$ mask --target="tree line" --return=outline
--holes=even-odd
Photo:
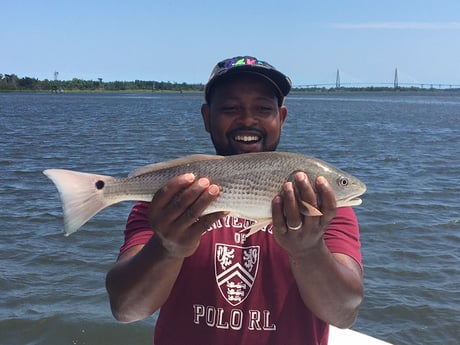
[[[97,81],[91,80],[84,80],[77,78],[70,80],[47,80],[49,79],[40,80],[36,78],[26,77],[21,78],[14,74],[0,74],[0,91],[47,91],[52,92],[75,91],[176,91],[180,92],[185,91],[194,91],[201,92],[205,89],[203,84],[193,84],[157,81],[144,81],[140,80],[130,81],[115,81],[105,82],[99,77]]]
[[[96,91],[130,91],[134,92],[147,91],[165,91],[188,92],[204,92],[204,84],[192,84],[171,82],[147,81],[138,80],[132,81],[119,81],[103,82],[102,77],[97,80],[85,80],[74,78],[71,80],[38,80],[37,78],[25,77],[20,78],[14,74],[0,74],[0,92],[28,91],[43,92],[54,92],[77,91],[85,92]],[[293,87],[291,91],[302,92],[331,92],[376,91],[415,91],[438,90],[431,87],[430,89],[415,87],[400,87],[396,88],[390,87],[378,87],[371,86],[367,87],[339,87],[341,88],[311,87],[306,88],[298,87]],[[459,87],[442,90],[456,91],[460,91]]]

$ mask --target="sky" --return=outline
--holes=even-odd
[[[303,0],[228,1],[194,0],[163,1],[159,0],[89,0],[70,1],[62,0],[0,0],[0,73],[43,79],[54,79],[54,72],[59,72],[59,80],[69,80],[75,78],[87,80],[119,81],[148,80],[205,84],[212,69],[217,62],[226,58],[241,55],[251,55],[268,62],[290,77],[294,85],[335,84],[338,69],[341,83],[370,84],[393,83],[396,69],[399,83],[451,84],[460,85],[460,0],[325,0],[321,1]]]

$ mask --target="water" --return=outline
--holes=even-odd
[[[202,100],[201,94],[0,94],[0,198],[2,205],[0,243],[1,258],[0,273],[0,344],[151,344],[154,317],[129,325],[119,324],[112,318],[104,285],[105,275],[115,260],[122,241],[122,232],[131,203],[118,204],[100,213],[77,233],[69,237],[62,235],[62,216],[56,189],[40,172],[46,168],[65,168],[121,176],[140,165],[194,153],[215,153],[203,128],[199,111]],[[291,95],[287,102],[290,112],[279,149],[313,155],[335,164],[362,179],[368,186],[363,205],[355,208],[360,221],[365,269],[365,300],[354,329],[398,344],[458,344],[460,340],[460,149],[460,93],[368,93]]]

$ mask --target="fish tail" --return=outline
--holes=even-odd
[[[63,212],[65,228],[65,235],[67,236],[76,231],[95,215],[103,209],[115,203],[117,201],[111,201],[104,197],[104,188],[109,181],[114,180],[114,178],[109,176],[91,174],[59,169],[48,169],[43,171],[46,176],[52,180],[58,190],[61,200]]]

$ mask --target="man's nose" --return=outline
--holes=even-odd
[[[249,109],[246,108],[242,110],[239,117],[239,122],[244,125],[249,127],[250,126],[255,124],[258,123],[258,117]]]

